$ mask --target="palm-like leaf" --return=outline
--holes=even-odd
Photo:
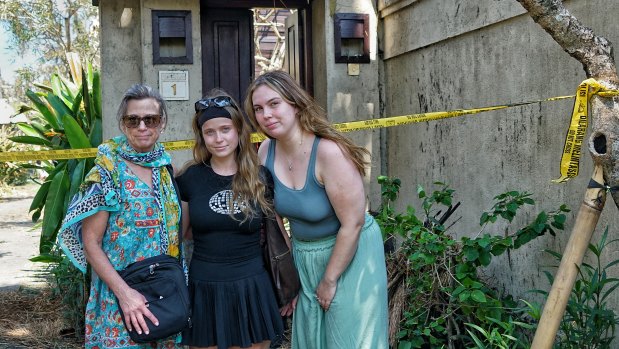
[[[62,123],[64,115],[72,115],[72,110],[65,103],[61,98],[54,94],[49,94],[46,98],[49,104],[53,109],[54,112],[58,119]]]
[[[79,125],[76,120],[69,115],[66,115],[63,120],[65,128],[65,133],[72,149],[78,149],[89,148],[91,147],[90,140]]]
[[[41,130],[33,126],[23,122],[18,122],[17,125],[18,129],[19,129],[25,134],[28,136],[35,137],[44,138],[45,140],[44,132],[41,132]],[[18,141],[13,141],[19,143],[21,143]]]
[[[27,97],[32,101],[35,106],[37,110],[42,116],[48,124],[50,124],[53,129],[57,131],[61,131],[62,127],[59,121],[54,113],[49,108],[48,104],[44,103],[38,95],[32,91],[28,90],[26,93]]]
[[[52,143],[50,142],[46,139],[41,137],[35,136],[15,136],[13,137],[9,137],[10,140],[17,143],[36,145],[44,146],[48,147],[52,147]]]
[[[64,208],[65,196],[69,189],[69,176],[65,167],[54,176],[51,182],[45,205],[42,230],[39,249],[40,253],[49,253],[52,248],[61,222],[64,215],[65,207]]]

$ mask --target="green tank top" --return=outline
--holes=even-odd
[[[316,240],[329,236],[336,235],[341,225],[329,200],[324,186],[319,183],[315,175],[316,154],[320,138],[316,136],[312,146],[305,185],[298,190],[287,187],[279,180],[274,170],[275,148],[276,140],[271,139],[267,155],[265,166],[272,173],[274,180],[274,204],[276,212],[289,220],[292,235],[296,238],[302,240]]]

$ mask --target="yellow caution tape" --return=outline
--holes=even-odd
[[[0,162],[34,161],[43,160],[57,160],[76,159],[91,158],[96,156],[97,152],[97,148],[85,148],[81,149],[46,150],[38,151],[6,152],[0,154]],[[193,140],[185,140],[181,141],[162,142],[166,150],[175,150],[191,148],[194,142]]]
[[[569,128],[565,139],[560,167],[561,177],[551,181],[555,183],[562,183],[577,176],[579,171],[579,162],[581,155],[582,144],[587,131],[588,123],[588,103],[592,95],[597,94],[604,97],[619,96],[619,91],[607,90],[594,79],[590,78],[582,82],[578,87]]]
[[[255,132],[257,133],[252,133],[250,137],[251,137],[251,142],[254,143],[259,143],[263,141],[267,138],[263,133]]]
[[[575,96],[562,96],[533,101],[471,109],[464,109],[440,112],[436,112],[422,113],[366,120],[334,124],[333,127],[341,132],[347,132],[397,126],[409,124],[443,119],[473,114],[538,103],[572,98]],[[75,149],[59,150],[37,151],[11,152],[0,154],[0,162],[13,161],[58,160],[94,157],[97,151],[96,148],[90,148],[86,149]],[[165,149],[171,151],[191,148],[194,143],[193,139],[180,141],[163,142]],[[260,142],[267,138],[261,133],[253,133],[250,140],[255,143]]]
[[[541,100],[532,101],[496,106],[485,107],[472,109],[462,109],[449,111],[422,113],[382,118],[341,123],[333,124],[334,128],[341,132],[348,132],[397,126],[409,124],[449,118],[497,110],[549,101],[554,101],[572,98],[575,96],[571,95],[569,96],[563,96],[553,97]],[[267,138],[263,134],[255,133],[252,136],[252,142],[259,142]]]
[[[163,142],[164,148],[168,151],[172,151],[179,150],[188,149],[192,148],[194,144],[194,140],[184,140],[182,141],[177,141]]]

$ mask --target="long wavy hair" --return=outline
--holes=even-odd
[[[278,93],[286,102],[297,108],[298,112],[297,115],[302,129],[322,138],[334,141],[348,158],[352,161],[361,175],[364,176],[368,163],[364,157],[370,155],[369,151],[362,147],[356,145],[348,138],[343,135],[330,124],[326,116],[326,113],[316,102],[287,72],[281,71],[270,71],[258,77],[252,82],[248,88],[244,105],[247,114],[252,124],[255,129],[260,129],[253,106],[253,94],[256,89],[261,86],[266,86]],[[263,129],[263,133],[268,135]]]
[[[231,116],[232,122],[238,133],[239,143],[235,153],[237,165],[237,171],[233,178],[231,188],[233,195],[231,200],[235,200],[239,203],[243,202],[247,205],[239,205],[244,215],[242,222],[255,216],[258,208],[265,214],[273,214],[273,202],[265,197],[266,185],[260,174],[260,162],[255,148],[251,142],[251,128],[242,113],[237,103],[231,96],[221,89],[213,89],[202,99],[228,96],[236,107],[228,106],[224,107]],[[198,123],[199,111],[193,115],[192,124],[195,141],[193,149],[193,160],[184,166],[182,173],[190,166],[196,164],[202,164],[207,165],[212,156],[206,147],[201,128]],[[233,211],[230,215],[235,219]],[[230,201],[230,207],[234,207]]]

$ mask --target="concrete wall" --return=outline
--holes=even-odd
[[[313,29],[313,44],[314,94],[317,101],[325,107],[330,120],[334,123],[379,118],[379,64],[377,52],[377,11],[372,1],[368,0],[342,1],[317,0],[312,3]],[[335,63],[334,52],[334,17],[335,13],[345,13],[368,14],[370,22],[370,64],[360,64],[360,75],[348,75],[348,65],[344,63]],[[347,134],[357,144],[365,147],[372,152],[371,162],[372,166],[367,173],[366,180],[370,209],[377,209],[380,202],[380,189],[376,182],[376,178],[380,174],[380,130],[371,130]]]
[[[402,179],[400,209],[415,202],[417,184],[430,188],[433,181],[444,181],[456,190],[456,200],[463,203],[454,216],[463,218],[450,230],[451,234],[474,236],[481,230],[478,224],[481,213],[491,207],[493,196],[509,190],[532,192],[537,205],[519,217],[511,227],[520,228],[540,210],[552,210],[564,203],[575,210],[568,215],[568,228],[556,237],[544,236],[522,248],[500,258],[487,269],[488,276],[495,284],[516,296],[532,297],[524,292],[536,288],[550,289],[539,267],[554,264],[541,250],[550,249],[562,252],[592,171],[592,162],[589,156],[582,156],[580,176],[565,184],[552,184],[550,180],[559,177],[559,162],[572,108],[573,100],[540,103],[498,111],[387,129],[386,147],[388,174]],[[561,49],[524,11],[515,0],[380,0],[379,5],[384,35],[380,41],[380,48],[384,50],[384,77],[385,117],[431,111],[442,111],[504,104],[574,94],[579,83],[586,78],[581,65]],[[615,43],[619,43],[619,11],[614,0],[591,0],[587,1],[564,1],[568,9],[586,25]],[[594,239],[609,225],[614,238],[619,228],[616,208],[609,197]],[[507,226],[499,225],[484,232],[504,235]],[[607,261],[619,258],[614,245],[605,256]],[[611,301],[617,310],[619,297],[615,295]]]
[[[126,1],[104,1],[100,3],[101,33],[102,90],[104,125],[104,138],[112,137],[120,133],[115,116],[118,105],[123,94],[132,84],[140,82],[159,89],[159,71],[188,71],[189,79],[189,101],[167,101],[168,111],[168,119],[166,130],[159,140],[164,141],[193,139],[190,120],[193,115],[193,102],[202,97],[202,65],[201,60],[200,9],[198,0],[184,0],[172,2],[161,0],[130,0]],[[193,64],[161,64],[153,65],[152,40],[152,10],[191,10],[193,53]],[[172,152],[175,166],[179,166],[190,159],[190,150]],[[124,8],[132,8],[131,20],[126,28],[120,27],[120,19]]]
[[[99,4],[101,32],[100,40],[102,100],[103,128],[103,138],[108,139],[120,133],[116,119],[116,112],[122,96],[126,89],[137,82],[141,82],[143,73],[142,54],[142,31],[141,8],[139,0],[126,0],[124,1],[104,1]],[[124,9],[128,9],[125,13],[125,17],[121,26],[121,19]]]

